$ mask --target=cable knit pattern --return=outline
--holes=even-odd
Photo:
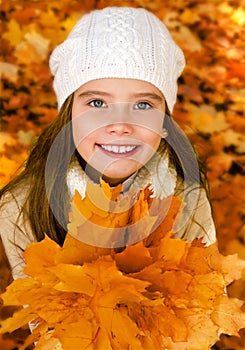
[[[88,81],[103,78],[118,78],[139,79],[150,83],[157,87],[164,95],[170,113],[176,101],[177,89],[177,80],[185,66],[185,61],[183,53],[173,40],[166,26],[153,14],[142,8],[114,7],[108,7],[102,10],[95,10],[84,16],[77,23],[65,41],[54,49],[50,59],[50,68],[54,78],[54,89],[56,93],[58,102],[58,109],[62,106],[67,97]]]
[[[107,65],[114,66],[116,61],[120,63],[125,71],[128,64],[130,68],[137,65],[136,56],[140,61],[141,66],[144,61],[143,55],[141,54],[140,49],[142,46],[142,39],[138,31],[134,27],[134,19],[132,15],[130,10],[125,13],[118,13],[118,15],[112,17],[111,14],[107,14],[104,18],[103,23],[104,30],[98,36],[97,41],[101,43],[101,54],[97,57],[96,65],[101,66]]]

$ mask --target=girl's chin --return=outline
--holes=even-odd
[[[111,186],[116,186],[123,183],[125,181],[133,174],[128,175],[123,177],[118,178],[120,177],[115,177],[115,176],[113,177],[105,175],[102,176],[102,179],[106,182]]]
[[[110,184],[117,184],[122,183],[135,173],[136,173],[139,168],[140,167],[133,167],[131,168],[127,168],[127,172],[109,171],[104,171],[101,175],[102,179],[109,183]]]
[[[113,165],[112,169],[108,168],[109,169],[103,169],[103,171],[101,171],[102,177],[104,179],[108,179],[108,183],[110,179],[111,182],[117,182],[119,183],[124,181],[139,170],[142,166],[142,165],[138,163],[133,161],[134,164],[132,164],[132,160],[131,162],[125,162],[125,164],[113,164]],[[122,169],[125,171],[120,171]]]
[[[106,182],[112,186],[115,186],[123,182],[136,172],[139,171],[137,170],[143,166],[138,163],[134,161],[132,165],[132,161],[126,164],[117,164],[109,165],[108,165],[107,169],[105,165],[102,169],[102,167],[95,166],[87,163],[84,169],[86,173],[94,182],[99,183],[99,182],[101,178]],[[119,171],[120,169],[124,169],[124,171]]]

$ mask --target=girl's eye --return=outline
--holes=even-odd
[[[152,107],[149,103],[145,102],[140,102],[135,105],[135,109],[142,110],[146,110],[152,108]]]
[[[98,99],[99,100],[94,100],[90,102],[89,103],[90,106],[96,108],[105,108],[106,106],[106,105],[103,101]]]

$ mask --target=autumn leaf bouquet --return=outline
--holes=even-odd
[[[179,213],[181,202],[177,197],[169,197],[163,200],[153,200],[149,188],[142,190],[136,198],[132,190],[127,197],[121,197],[121,186],[112,189],[103,182],[102,186],[88,184],[86,196],[82,199],[77,191],[73,199],[67,236],[62,248],[46,236],[43,241],[31,244],[24,252],[26,264],[24,271],[27,277],[14,281],[2,296],[5,305],[14,305],[23,306],[14,315],[1,323],[1,332],[11,332],[27,323],[35,324],[31,335],[27,338],[23,348],[35,342],[36,349],[49,350],[121,350],[125,349],[150,350],[166,349],[187,350],[208,350],[218,340],[221,333],[236,335],[245,324],[245,314],[242,300],[227,297],[226,288],[232,281],[241,278],[245,262],[238,259],[236,255],[224,256],[219,253],[216,244],[206,247],[198,240],[192,243],[172,238],[171,228],[176,217]],[[160,210],[165,211],[164,218],[158,223],[156,213]]]

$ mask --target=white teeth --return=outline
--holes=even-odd
[[[136,146],[121,146],[111,145],[113,146],[109,145],[101,145],[102,148],[107,151],[115,153],[125,153],[130,152],[136,148]]]

